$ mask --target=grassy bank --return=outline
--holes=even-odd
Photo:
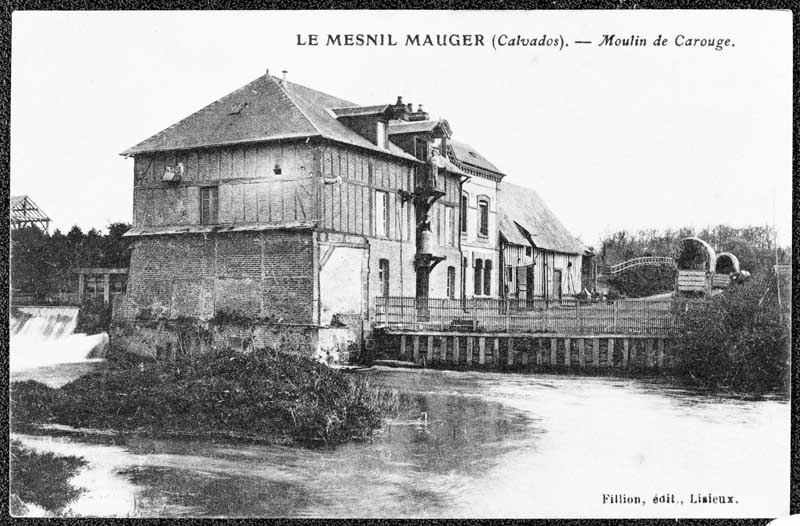
[[[686,327],[679,339],[674,373],[684,382],[709,388],[751,394],[759,394],[778,391],[788,393],[789,379],[789,350],[790,334],[788,314],[779,304],[775,276],[764,273],[745,284],[733,286],[724,293],[713,297],[705,309],[690,311],[685,317]]]
[[[131,363],[127,361],[113,361],[106,369],[86,375],[56,390],[33,381],[13,383],[10,388],[11,429],[23,429],[35,424],[54,423],[85,428],[102,429],[151,435],[175,434],[221,436],[268,442],[293,443],[312,447],[366,439],[381,425],[382,418],[411,408],[411,402],[394,391],[372,387],[366,381],[329,368],[310,359],[290,354],[259,351],[244,353],[226,351],[168,363]]]
[[[17,499],[12,498],[10,502],[10,513],[15,516],[23,515],[25,511],[25,504],[35,504],[54,514],[60,514],[66,506],[81,494],[83,490],[72,486],[69,481],[86,462],[83,458],[68,456],[57,456],[51,453],[38,453],[24,448],[20,442],[12,440],[10,444],[9,461],[9,495],[16,495]]]

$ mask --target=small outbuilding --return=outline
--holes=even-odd
[[[676,289],[678,293],[701,294],[710,294],[712,278],[716,268],[716,253],[712,246],[697,237],[683,238],[679,243],[675,258],[677,270]]]
[[[723,252],[717,255],[715,272],[712,281],[712,287],[717,288],[727,288],[730,284],[734,276],[740,273],[741,269],[738,259],[734,254],[727,252]]]

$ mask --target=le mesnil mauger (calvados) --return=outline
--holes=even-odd
[[[134,226],[126,235],[134,238],[126,295],[115,304],[112,340],[119,349],[170,356],[179,351],[177,337],[168,320],[214,321],[213,337],[192,342],[192,346],[275,347],[309,351],[329,363],[343,363],[373,351],[378,337],[386,357],[427,360],[436,345],[437,355],[484,364],[499,363],[499,351],[508,356],[509,338],[465,340],[459,357],[457,332],[477,323],[506,326],[510,319],[491,302],[514,298],[523,307],[531,301],[562,302],[585,289],[593,278],[592,254],[566,230],[533,190],[502,182],[505,174],[471,146],[456,140],[447,119],[432,120],[423,108],[397,99],[384,104],[362,106],[268,73],[122,153],[134,159]],[[456,337],[428,338],[420,351],[419,333],[403,332],[446,320]],[[239,329],[242,319],[258,322],[255,331]]]

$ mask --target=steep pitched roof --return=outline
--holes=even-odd
[[[392,143],[388,143],[388,151],[380,148],[340,122],[327,109],[334,108],[357,107],[354,103],[287,81],[283,81],[270,75],[264,75],[220,99],[122,153],[122,155],[134,155],[146,152],[174,150],[294,138],[321,137],[362,148],[385,153],[411,160],[416,159]]]
[[[468,144],[453,140],[449,140],[448,144],[452,152],[450,152],[456,161],[495,173],[501,175],[505,175],[499,169]]]
[[[502,181],[498,186],[498,212],[500,216],[500,224],[501,234],[509,241],[516,244],[528,244],[520,241],[522,234],[527,234],[535,246],[542,249],[572,254],[584,254],[585,248],[563,225],[534,190]]]

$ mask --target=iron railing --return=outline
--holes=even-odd
[[[376,297],[374,327],[404,330],[418,330],[464,332],[556,333],[563,334],[671,334],[681,328],[681,314],[693,306],[687,301],[633,299],[610,302],[583,302],[573,298],[554,300],[535,299],[531,300],[473,298],[465,300],[434,298],[396,297]]]

